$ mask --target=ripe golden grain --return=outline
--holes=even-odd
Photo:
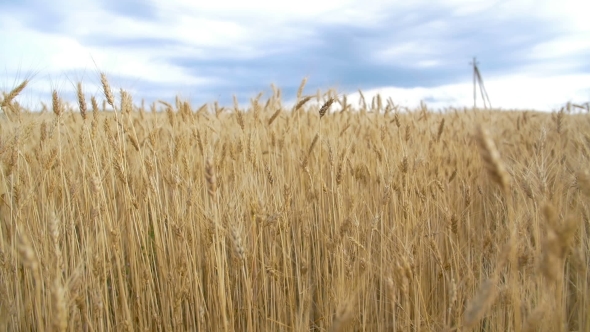
[[[205,166],[205,175],[207,183],[207,188],[208,192],[211,197],[214,197],[217,190],[217,180],[212,160],[209,156],[206,161]]]
[[[476,138],[480,149],[480,153],[484,163],[484,165],[488,173],[494,182],[498,184],[505,193],[507,193],[510,185],[510,179],[495,144],[491,138],[487,130],[480,125],[478,128]]]
[[[325,115],[327,111],[333,103],[335,99],[334,98],[330,98],[331,99],[327,99],[329,100],[325,102],[319,110],[320,119]]]
[[[77,87],[77,91],[78,103],[81,116],[86,121],[87,107],[84,94],[82,88],[82,83],[78,81]]]
[[[326,117],[329,107],[302,107],[314,97],[303,97],[305,80],[301,83],[293,116],[283,117],[289,111],[281,106],[281,90],[275,87],[269,100],[252,99],[248,111],[211,104],[196,108],[176,97],[175,103],[152,103],[150,113],[133,105],[131,95],[121,91],[121,103],[116,105],[105,75],[101,75],[105,97],[102,108],[111,107],[118,112],[100,112],[97,99],[91,97],[92,115],[90,129],[54,91],[54,114],[21,111],[18,121],[0,117],[0,300],[0,330],[181,330],[287,331],[291,330],[392,331],[466,331],[483,328],[491,332],[537,329],[583,331],[588,325],[587,249],[590,243],[586,164],[590,154],[590,124],[582,114],[463,110],[434,113],[424,105],[417,109],[403,109],[389,100],[384,113],[382,96],[372,97],[369,107],[361,96],[361,109],[340,98],[343,111]],[[484,129],[476,134],[478,149],[473,149],[471,129],[479,123],[492,123],[503,140],[497,147]],[[325,105],[337,96],[333,89],[315,96]],[[480,178],[482,164],[492,181]],[[507,196],[489,187],[496,182]],[[520,186],[510,189],[510,177]]]
[[[106,74],[102,73],[101,74],[101,83],[103,88],[103,92],[107,101],[109,105],[115,109],[115,103],[113,94],[106,76]]]
[[[278,110],[272,115],[268,121],[268,126],[270,126],[280,114],[282,110],[279,108],[280,109],[276,109]]]
[[[295,113],[297,111],[310,100],[314,97],[312,96],[309,96],[305,97],[301,100],[294,106],[293,113]]]
[[[24,81],[4,96],[2,103],[0,106],[3,109],[9,107],[14,99],[15,98],[25,89],[29,82],[29,80],[24,80]]]
[[[57,92],[56,90],[53,90],[52,95],[52,109],[54,114],[59,117],[61,115],[62,111],[62,105]]]

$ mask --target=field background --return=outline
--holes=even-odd
[[[126,92],[114,94],[103,75],[104,96],[87,100],[79,85],[79,107],[69,109],[55,91],[50,106],[39,113],[22,109],[15,100],[27,83],[3,95],[0,129],[0,328],[4,331],[54,330],[59,331],[182,331],[590,331],[590,211],[588,205],[590,193],[590,115],[573,107],[550,113],[450,109],[440,113],[427,109],[405,110],[378,97],[357,107],[331,91],[305,97],[303,81],[295,107],[283,107],[279,90],[266,99],[252,96],[251,104],[225,109],[213,104],[196,107],[180,100],[139,107]]]

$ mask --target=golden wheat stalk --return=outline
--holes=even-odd
[[[4,98],[1,105],[0,104],[0,108],[4,108],[9,106],[12,102],[25,88],[28,84],[30,80],[24,80],[24,81],[8,93]]]
[[[212,159],[210,157],[206,159],[205,168],[205,174],[207,183],[207,187],[209,195],[212,197],[214,197],[217,190],[217,180],[214,168]]]
[[[105,73],[101,73],[101,83],[105,97],[109,105],[114,109],[115,109],[115,102],[113,94],[110,86]]]
[[[480,149],[480,154],[484,162],[485,167],[492,180],[500,186],[505,193],[507,193],[510,185],[510,178],[494,142],[491,138],[488,131],[480,125],[477,130],[476,139]]]
[[[87,106],[82,88],[82,86],[81,82],[77,82],[77,93],[79,109],[81,116],[84,120],[86,120],[87,110]]]
[[[305,97],[296,104],[293,109],[293,112],[296,112],[298,110],[310,100],[314,97],[312,96],[309,96]]]
[[[52,95],[52,105],[53,113],[57,116],[59,117],[61,115],[62,111],[62,107],[61,102],[59,98],[58,94],[56,90],[53,90]]]
[[[336,100],[333,98],[331,98],[323,104],[319,111],[320,119],[325,115],[327,111],[333,103]]]

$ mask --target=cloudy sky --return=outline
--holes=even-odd
[[[174,0],[80,1],[0,0],[0,90],[10,90],[28,77],[33,81],[18,101],[26,105],[38,105],[41,100],[48,101],[51,90],[56,88],[63,96],[70,96],[77,82],[82,80],[87,94],[101,97],[99,72],[106,72],[113,87],[130,91],[136,101],[173,100],[176,94],[197,104],[217,101],[230,104],[234,93],[243,104],[262,91],[270,93],[271,82],[281,88],[285,102],[292,101],[301,80],[308,76],[307,94],[334,87],[354,101],[359,88],[369,97],[378,92],[399,104],[411,107],[423,100],[433,108],[473,105],[471,58],[477,57],[487,92],[494,107],[551,110],[559,107],[569,101],[581,103],[590,101],[590,21],[578,0],[495,0],[478,1],[456,0],[407,1],[389,0],[300,0],[296,1]]]

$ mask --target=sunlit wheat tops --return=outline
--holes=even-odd
[[[194,107],[180,98],[138,106],[124,89],[114,95],[105,75],[100,75],[102,93],[91,95],[89,105],[81,83],[73,87],[74,93],[51,91],[42,113],[18,105],[18,94],[26,90],[27,82],[0,97],[4,113],[0,118],[0,331],[490,331],[590,331],[590,205],[590,124],[586,110],[548,113],[453,109],[437,113],[423,104],[417,109],[404,109],[378,96],[361,95],[358,107],[329,89],[304,95],[306,79],[301,82],[293,108],[284,108],[279,87],[269,96],[260,94],[242,106],[235,97],[233,106],[212,102]],[[328,114],[337,100],[342,111]]]
[[[82,84],[79,82],[77,85],[77,93],[79,108],[81,116],[84,120],[86,120],[87,106],[82,88]]]
[[[302,96],[304,88],[308,80],[308,79],[306,76],[302,81],[298,89],[297,93],[297,97],[299,100]]]
[[[323,104],[319,111],[320,118],[321,118],[325,115],[327,111],[333,103],[336,100],[333,98],[331,98]]]
[[[102,73],[101,76],[101,82],[106,100],[111,107],[115,108],[115,103],[113,94],[106,76],[106,74]]]
[[[268,125],[270,126],[275,120],[278,117],[282,110],[281,109],[277,109],[273,115],[272,115],[268,121]]]
[[[306,103],[314,97],[312,96],[309,96],[305,97],[301,100],[295,105],[293,110],[296,111],[300,109]]]
[[[56,90],[53,90],[52,95],[52,105],[53,113],[57,116],[59,117],[61,115],[62,111],[62,105],[60,99]]]
[[[209,195],[212,197],[214,197],[217,190],[217,181],[214,168],[212,159],[207,157],[205,165],[205,175],[207,183],[207,187]]]
[[[7,107],[11,104],[15,97],[19,95],[25,88],[29,82],[28,80],[24,80],[24,81],[12,90],[7,94],[4,97],[1,104],[0,103],[0,108],[4,108],[3,109]]]

